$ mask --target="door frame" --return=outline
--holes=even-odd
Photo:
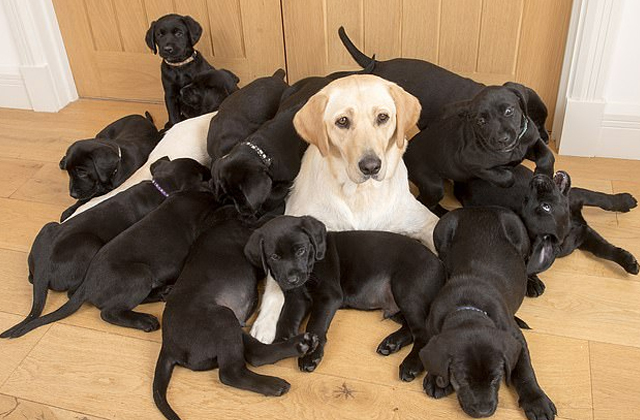
[[[47,112],[57,112],[68,104],[78,99],[78,95],[53,6],[52,0],[4,0],[1,5],[6,13],[11,34],[19,56],[18,76],[13,75],[12,88],[11,93],[24,96],[17,103],[25,105],[29,104],[28,108],[38,111]]]

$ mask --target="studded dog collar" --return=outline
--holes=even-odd
[[[165,59],[163,59],[166,64],[173,67],[180,67],[194,61],[197,56],[197,52],[195,49],[193,53],[191,56],[184,60],[180,62],[170,62]]]
[[[518,138],[519,141],[525,134],[528,128],[528,117],[524,116],[524,122],[522,130],[519,135]]]
[[[466,311],[467,310],[476,312],[484,314],[486,316],[488,316],[487,312],[476,307],[472,306],[463,306],[456,308],[454,312]]]
[[[121,150],[120,146],[116,145],[118,153],[118,162],[111,176],[112,177],[114,177],[118,171],[119,167],[119,164],[121,160],[122,156]]]
[[[269,167],[270,166],[272,161],[270,157],[258,146],[251,142],[248,141],[240,143],[251,148],[260,158],[267,167]]]
[[[152,179],[151,182],[156,189],[166,198],[169,197],[169,194],[159,185],[155,179]]]

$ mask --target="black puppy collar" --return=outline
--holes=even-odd
[[[155,179],[152,179],[151,181],[154,186],[165,198],[169,197],[169,194],[159,185]]]
[[[260,158],[268,168],[271,164],[272,160],[271,159],[261,148],[254,144],[248,141],[240,143],[251,148]]]
[[[523,137],[526,132],[528,128],[528,119],[525,115],[524,117],[524,122],[522,130],[519,135],[518,137],[518,141],[519,140]]]
[[[184,60],[180,62],[170,62],[166,60],[168,59],[163,59],[166,64],[173,67],[180,67],[194,61],[197,55],[197,51],[195,49],[193,53],[191,56]]]
[[[468,310],[478,312],[483,314],[488,317],[488,316],[487,312],[476,307],[472,306],[463,306],[456,308],[454,312],[464,311]]]
[[[118,153],[118,163],[111,176],[111,177],[115,176],[118,171],[118,166],[121,160],[122,154],[121,155],[121,150],[120,146],[116,145]]]

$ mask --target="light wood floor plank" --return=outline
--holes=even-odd
[[[52,406],[48,406],[33,402],[5,395],[0,395],[0,417],[4,420],[71,420],[101,420],[101,418],[93,416],[89,416],[83,413],[66,411]]]
[[[0,198],[0,248],[22,251],[28,252],[35,237],[44,224],[53,221],[58,221],[60,216],[60,206],[47,204],[37,203],[14,199],[8,199]]]
[[[11,195],[11,198],[28,201],[32,201],[57,205],[61,211],[74,204],[76,200],[70,197],[68,185],[69,179],[66,171],[61,170],[57,163],[45,163],[35,174]]]

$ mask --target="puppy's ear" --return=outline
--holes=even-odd
[[[237,85],[240,81],[239,77],[232,72],[226,69],[221,69],[220,71],[224,81],[224,88],[228,95],[238,90],[238,86]]]
[[[324,122],[324,118],[325,108],[329,98],[323,93],[315,93],[307,102],[295,115],[293,120],[294,126],[297,132],[304,140],[318,148],[324,158],[329,154],[329,137]]]
[[[115,151],[112,147],[105,144],[103,147],[99,147],[92,151],[91,156],[98,179],[103,184],[107,184],[111,182],[112,178],[116,171],[120,158],[117,151]]]
[[[259,229],[253,232],[244,248],[244,252],[245,256],[250,263],[257,267],[262,267],[266,275],[268,272],[268,267],[266,263],[266,259],[264,253],[264,237],[261,231]]]
[[[437,377],[436,381],[438,386],[445,389],[450,383],[450,372],[451,356],[447,347],[447,340],[440,335],[436,335],[430,339],[426,346],[420,351],[420,358],[427,372]]]
[[[67,164],[66,160],[67,156],[63,156],[59,163],[59,168],[62,170],[66,170],[67,168]]]
[[[301,219],[301,225],[302,229],[310,239],[314,248],[315,258],[317,260],[321,260],[324,258],[326,251],[326,236],[327,234],[326,227],[323,223],[311,216],[303,216]]]
[[[202,180],[206,182],[210,181],[212,177],[211,170],[207,168],[207,167],[203,165],[199,165],[199,169],[201,173],[202,179]]]
[[[156,171],[169,162],[170,162],[170,160],[168,156],[163,156],[165,157],[160,158],[151,164],[150,169],[152,176],[154,175]]]
[[[154,54],[157,54],[157,48],[155,40],[155,26],[157,21],[153,21],[150,26],[147,32],[146,33],[145,40],[148,47],[152,50]]]
[[[504,346],[503,351],[503,355],[505,375],[505,381],[508,387],[511,385],[511,373],[515,367],[519,357],[522,350],[522,346],[519,341],[514,338],[510,333],[504,332],[505,337],[502,343]]]
[[[405,144],[405,139],[416,126],[420,117],[421,105],[418,99],[414,96],[410,94],[396,84],[390,83],[389,86],[389,91],[395,103],[396,109],[396,122],[395,141],[398,148],[403,148]]]
[[[440,258],[443,262],[453,239],[458,225],[458,220],[456,212],[453,211],[442,217],[434,229],[433,234],[434,244]]]
[[[571,179],[568,173],[564,171],[559,170],[554,174],[553,180],[556,185],[563,195],[568,196],[571,186]]]
[[[189,32],[189,36],[190,40],[192,46],[196,44],[199,40],[202,34],[203,30],[201,25],[190,16],[183,16],[182,19],[187,28]]]
[[[502,85],[512,92],[518,97],[521,109],[525,117],[528,117],[528,106],[527,93],[527,89],[524,85],[517,83],[511,82],[507,82]]]
[[[255,172],[245,177],[243,183],[241,190],[244,195],[246,203],[252,210],[254,213],[258,211],[262,205],[268,198],[271,192],[272,184],[272,180],[266,171],[258,171],[260,172]]]
[[[556,253],[554,249],[554,241],[550,235],[537,236],[531,248],[529,259],[527,263],[527,275],[537,274],[545,271],[552,265],[556,257]]]

